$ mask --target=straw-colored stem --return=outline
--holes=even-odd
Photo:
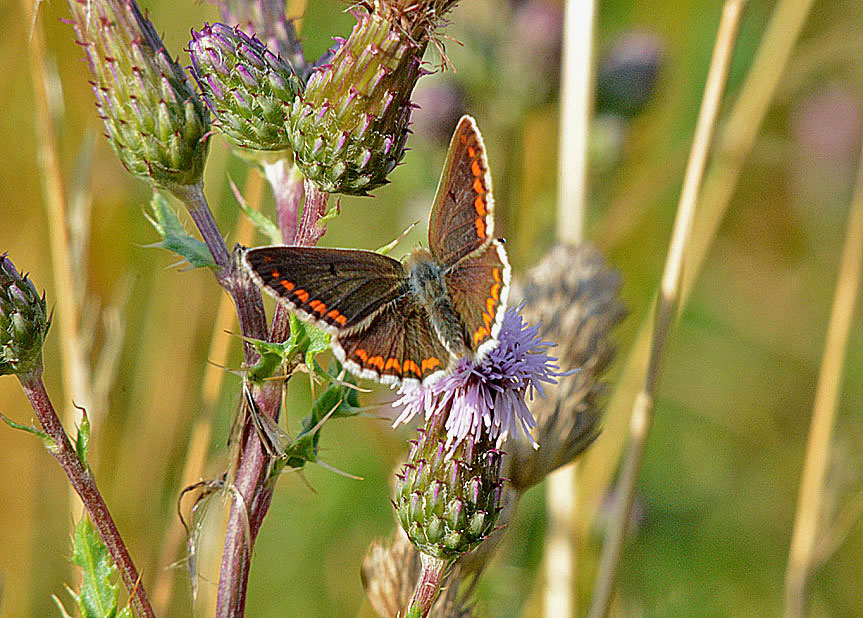
[[[56,131],[46,86],[48,79],[45,64],[45,47],[43,30],[38,20],[34,25],[29,53],[34,96],[34,118],[37,136],[36,143],[43,195],[48,215],[50,246],[56,301],[56,324],[60,331],[59,338],[62,354],[64,394],[63,417],[67,423],[79,423],[79,414],[72,402],[85,409],[92,409],[89,368],[80,341],[81,313],[74,286],[78,280],[70,260],[71,255],[66,220],[66,195],[56,138]],[[34,6],[30,0],[22,0],[25,13],[29,15]]]
[[[639,474],[654,412],[654,398],[664,356],[665,345],[673,322],[681,295],[683,262],[691,236],[695,216],[695,207],[715,127],[745,0],[727,0],[724,4],[715,45],[686,172],[655,313],[650,348],[650,354],[641,392],[636,397],[631,416],[627,450],[625,454],[611,517],[608,536],[602,552],[597,580],[589,618],[599,618],[606,616],[611,602]]]
[[[806,615],[809,577],[818,560],[816,553],[816,541],[825,528],[819,520],[822,504],[824,481],[829,461],[830,447],[843,375],[845,355],[856,302],[860,292],[863,269],[863,154],[861,154],[860,168],[847,225],[846,235],[820,372],[816,390],[796,513],[785,578],[785,618],[797,618]]]
[[[578,245],[583,239],[587,200],[587,159],[589,130],[592,112],[593,74],[593,33],[596,10],[596,0],[568,0],[565,6],[561,88],[558,187],[558,237],[565,242]],[[576,514],[576,476],[577,464],[573,463],[548,476],[546,491],[546,503],[548,520],[544,556],[544,571],[543,610],[546,617],[574,615],[576,603],[575,595],[576,563],[578,544],[573,532]]]
[[[694,282],[703,265],[731,199],[745,161],[753,145],[791,53],[805,23],[813,0],[780,0],[774,11],[739,94],[717,139],[714,156],[701,193],[699,211],[683,271],[683,290],[680,306],[685,306]],[[649,354],[649,333],[646,323],[638,333],[606,412],[602,440],[586,453],[580,464],[585,472],[579,476],[580,513],[579,522],[582,533],[594,518],[610,480],[616,469],[631,409],[629,404],[638,388],[637,379],[644,372]]]

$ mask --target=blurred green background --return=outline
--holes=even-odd
[[[783,581],[806,438],[863,129],[863,6],[857,0],[817,0],[788,63],[686,310],[671,337],[639,492],[635,525],[623,562],[615,611],[622,616],[760,616],[781,614]],[[103,410],[89,410],[94,419],[93,465],[100,485],[152,594],[170,616],[191,616],[191,595],[181,560],[174,503],[185,482],[182,471],[196,437],[208,450],[203,476],[214,479],[227,467],[226,438],[239,394],[239,379],[229,373],[212,404],[202,385],[214,339],[230,346],[229,367],[239,366],[238,339],[213,326],[222,293],[207,271],[182,272],[171,254],[144,247],[158,238],[144,216],[149,190],[123,170],[102,136],[83,59],[61,1],[41,6],[61,163],[76,227],[87,231],[84,248],[86,313],[91,319],[93,357],[116,354],[116,375]],[[553,0],[462,0],[448,29],[447,52],[457,70],[421,79],[410,153],[375,198],[341,198],[341,216],[331,223],[323,245],[377,248],[415,221],[422,222],[402,245],[405,251],[421,240],[449,134],[462,111],[475,115],[488,147],[502,232],[517,273],[535,263],[554,238],[561,2]],[[629,317],[618,331],[619,355],[611,377],[612,389],[659,281],[721,6],[716,0],[600,1],[596,34],[598,104],[591,142],[589,237],[622,274]],[[323,438],[323,458],[333,466],[364,478],[358,482],[317,467],[282,477],[256,547],[249,587],[249,617],[373,617],[360,586],[359,568],[366,546],[394,528],[389,486],[411,430],[392,432],[385,421],[363,418],[329,423]],[[62,584],[76,580],[67,560],[72,520],[66,478],[34,438],[0,426],[0,617],[56,616],[52,593],[69,602]],[[0,8],[0,247],[56,303],[48,221],[41,188],[28,37],[31,0],[6,0]],[[856,515],[863,486],[863,323],[859,303],[850,340],[822,519],[835,540],[812,581],[812,616],[863,616],[863,527]],[[528,495],[500,553],[479,587],[479,614],[504,618],[539,615],[544,505],[541,487]],[[208,161],[206,191],[229,243],[236,241],[237,209],[226,178],[253,192],[261,181],[216,137]],[[141,3],[183,65],[189,29],[219,18],[211,4],[149,0]],[[317,57],[353,24],[340,0],[309,0],[301,26],[308,57]],[[751,2],[747,6],[723,110],[730,110],[777,2]],[[199,609],[204,617],[217,582],[218,533],[215,526],[201,547]],[[602,507],[596,521],[581,522],[589,533],[579,560],[581,608],[590,591],[602,533]],[[23,424],[34,418],[14,378],[0,378],[0,411]],[[59,331],[55,323],[46,348],[46,380],[59,408],[63,400]],[[294,379],[287,412],[289,427],[295,429],[309,404],[307,385]],[[216,525],[225,505],[216,498],[209,517]],[[387,390],[364,396],[367,403],[391,399]],[[603,457],[606,434],[593,447]]]

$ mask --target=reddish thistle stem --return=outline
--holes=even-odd
[[[146,592],[140,580],[140,576],[92,476],[89,469],[79,459],[73,446],[56,413],[45,388],[40,369],[33,373],[19,376],[20,383],[36,415],[43,430],[54,443],[47,450],[58,461],[76,492],[80,497],[88,514],[118,569],[125,587],[132,596],[131,600],[135,613],[146,618],[155,618],[155,614],[151,606]]]
[[[452,562],[430,556],[426,554],[421,554],[421,573],[408,608],[406,618],[426,618],[431,610],[437,597],[442,582]]]

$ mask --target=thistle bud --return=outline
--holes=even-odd
[[[294,101],[291,116],[291,141],[299,167],[322,191],[362,195],[388,182],[387,177],[404,155],[412,106],[410,98],[417,80],[425,71],[421,68],[422,56],[435,29],[457,0],[375,0],[359,4],[364,7],[349,38],[340,45],[329,64],[319,66],[311,73],[304,93]]]
[[[20,275],[6,255],[0,256],[0,375],[14,374],[19,375],[42,370],[42,348],[46,334],[50,325],[50,318],[47,313],[45,295],[40,296],[28,277]]]
[[[206,137],[210,125],[207,111],[195,93],[181,66],[171,59],[153,25],[142,13],[134,0],[70,0],[70,5],[80,43],[84,46],[94,79],[93,84],[97,107],[104,122],[108,139],[126,169],[136,176],[168,190],[200,182],[208,147]]]
[[[515,490],[522,493],[543,479],[553,470],[570,462],[590,445],[597,435],[602,408],[601,396],[605,389],[601,377],[612,361],[616,351],[611,336],[612,329],[622,320],[626,313],[618,298],[621,284],[618,275],[609,269],[601,255],[592,247],[585,245],[577,247],[558,245],[551,250],[536,267],[527,273],[520,292],[515,291],[514,296],[522,295],[525,301],[522,311],[531,321],[541,323],[543,336],[558,342],[555,352],[562,366],[580,370],[545,387],[546,397],[534,401],[531,408],[536,421],[535,437],[542,447],[538,451],[523,443],[516,442],[509,448],[506,474]]]
[[[491,533],[497,519],[502,491],[501,468],[503,452],[497,449],[485,433],[477,437],[470,435],[453,447],[447,444],[444,414],[435,414],[419,432],[419,438],[411,442],[411,451],[398,479],[396,491],[396,507],[398,518],[413,545],[422,553],[441,560],[451,560],[473,549]]]
[[[211,111],[217,120],[219,126],[237,145],[258,150],[284,150],[290,147],[287,119],[289,109],[301,86],[289,64],[274,54],[260,40],[249,36],[239,29],[216,23],[204,26],[200,32],[193,31],[189,49],[192,60],[192,72]]]

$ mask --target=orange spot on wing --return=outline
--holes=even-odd
[[[384,366],[384,370],[388,370],[391,368],[395,368],[398,373],[401,374],[401,364],[398,359],[394,358],[389,358],[386,362]]]
[[[421,368],[422,372],[433,369],[437,367],[441,366],[441,361],[435,357],[431,357],[423,360],[421,364],[422,366]]]
[[[323,316],[327,308],[326,304],[325,304],[319,300],[313,300],[309,305],[312,310],[319,315]]]
[[[478,236],[483,239],[486,237],[485,230],[485,223],[483,217],[478,217],[475,221],[475,225]]]
[[[473,146],[469,146],[468,149],[468,153],[469,155],[472,159],[476,157],[476,152]]]
[[[460,138],[462,144],[466,144],[467,142],[467,136],[464,134],[462,134]]]
[[[494,319],[494,317],[488,313],[483,313],[483,322],[485,326],[485,327],[489,332],[490,334],[491,330],[491,325]]]
[[[495,299],[493,298],[488,298],[487,301],[486,308],[487,312],[491,315],[494,315],[495,311],[494,312],[495,306]]]
[[[294,285],[294,284],[286,280],[281,280],[280,283],[284,289],[288,291],[289,292],[293,290],[295,286]]]
[[[325,316],[332,318],[334,321],[343,326],[347,323],[347,318],[336,309],[331,309]]]
[[[498,283],[494,283],[491,289],[491,298],[495,300],[499,299],[500,284]]]
[[[355,356],[357,356],[364,363],[367,361],[368,357],[367,353],[364,349],[360,348],[358,348],[353,352]]]
[[[474,333],[473,337],[474,343],[478,343],[488,335],[491,333],[484,327],[481,327]]]
[[[477,177],[473,183],[473,187],[476,193],[480,195],[482,195],[486,192],[482,182],[480,178]]]
[[[500,273],[500,269],[496,267],[492,270],[492,276],[495,281],[499,283],[501,282]]]
[[[478,215],[485,216],[487,211],[486,212],[485,204],[483,200],[482,196],[477,196],[474,203],[475,209]]]
[[[299,298],[302,303],[307,303],[309,299],[309,295],[308,292],[301,288],[297,288],[293,293]]]
[[[420,376],[422,372],[419,366],[415,361],[409,359],[404,361],[403,366],[403,371],[410,371],[416,375]]]
[[[367,359],[367,364],[376,367],[380,371],[384,371],[384,360],[382,356],[374,356]]]
[[[471,168],[472,172],[475,177],[479,177],[482,173],[482,170],[477,159],[474,159],[472,163]]]

